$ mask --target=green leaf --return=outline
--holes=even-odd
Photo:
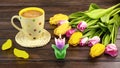
[[[111,15],[113,16],[117,14],[120,13],[120,8],[118,8],[117,7],[116,12],[115,12]]]
[[[108,32],[106,32],[103,37],[102,40],[102,44],[106,45],[105,46],[110,43],[111,38],[110,37],[110,33]]]
[[[83,35],[83,38],[86,37],[93,35],[96,31],[96,29],[93,29],[89,31]]]
[[[106,32],[108,30],[107,25],[103,24],[105,23],[99,22],[98,23],[100,29],[101,27],[102,31]]]
[[[93,29],[90,29],[86,28],[83,32],[83,34],[87,33],[89,31]]]
[[[89,22],[93,19],[89,18],[88,19],[87,18],[85,22],[88,24],[88,22]]]
[[[120,15],[118,18],[118,23],[120,27]]]
[[[69,18],[75,18],[79,17],[84,16],[84,12],[79,12],[81,11],[77,12],[76,12],[69,15]]]
[[[113,42],[114,44],[114,32],[115,28],[114,30],[115,25],[113,25],[112,31],[110,36],[112,44]]]
[[[111,38],[111,42],[114,44],[115,44],[117,36],[119,26],[114,24],[112,30],[110,37]]]
[[[110,43],[110,37],[109,33],[107,33],[104,40],[104,45],[106,45]]]
[[[119,26],[119,22],[120,24],[119,20],[120,22],[119,17],[120,17],[117,13],[115,16],[114,14],[114,22],[116,26]]]
[[[89,19],[85,16],[81,16],[83,17],[79,17],[71,20],[70,24],[69,22],[70,25],[77,24],[81,21],[86,21],[84,20]]]
[[[119,4],[113,6],[107,9],[96,9],[92,11],[85,13],[86,15],[93,19],[98,19],[104,15],[107,14],[112,11],[117,7],[120,6],[120,2]]]
[[[113,17],[113,14],[117,14],[119,10],[120,13],[120,8],[117,8],[115,9],[108,14],[106,14],[100,18],[102,22],[104,22],[108,23],[109,20],[112,15]]]
[[[91,3],[89,7],[89,10],[87,11],[91,11],[95,9],[99,9],[100,8],[97,4],[93,3]]]
[[[91,20],[87,23],[87,27],[91,26],[96,24],[98,20]]]
[[[111,34],[113,26],[114,25],[108,25],[107,27]]]
[[[95,36],[99,36],[99,38],[102,34],[104,32],[100,29],[97,29],[97,30],[94,35]]]
[[[85,13],[86,15],[93,19],[97,19],[101,17],[101,15],[102,17],[104,13],[102,11],[106,12],[105,11],[105,9],[96,9],[90,12]]]
[[[95,25],[87,27],[89,29],[94,29],[99,28],[99,25]]]
[[[120,19],[119,21],[120,17],[117,13],[116,15],[112,16],[114,17],[107,22],[110,24],[112,24],[119,25],[120,21],[119,23]]]
[[[103,26],[103,28],[107,28],[107,25],[103,24],[105,23],[99,22],[98,21],[98,25],[102,28]]]
[[[104,44],[105,39],[106,35],[105,33],[102,38],[102,44]]]
[[[101,29],[95,29],[97,30],[88,37],[91,38],[95,36],[99,36],[99,35],[101,31]]]

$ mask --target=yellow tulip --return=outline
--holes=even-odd
[[[82,33],[80,32],[74,32],[71,36],[68,42],[70,45],[77,46],[79,44],[80,40],[82,37]]]
[[[98,43],[94,45],[93,45],[90,50],[90,56],[93,58],[97,57],[98,56],[99,56],[104,53],[105,49],[105,45]]]
[[[68,20],[69,18],[67,15],[63,14],[59,13],[61,14],[56,14],[52,17],[51,17],[49,22],[51,25],[55,24],[53,25],[57,25],[60,20]]]
[[[54,34],[58,36],[60,35],[64,35],[70,28],[71,30],[71,25],[70,27],[69,23],[65,23],[59,26],[54,30]]]

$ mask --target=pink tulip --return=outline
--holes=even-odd
[[[70,37],[76,30],[77,29],[71,29],[66,32],[66,37]]]
[[[68,22],[67,20],[60,20],[58,23],[58,25],[61,25],[65,23],[69,23]]]
[[[99,42],[100,42],[100,37],[98,36],[94,36],[94,37],[88,40],[88,46],[90,46],[90,47]]]
[[[79,44],[81,45],[79,46],[85,46],[86,45],[88,41],[88,37],[83,38],[81,39]]]
[[[113,57],[117,56],[118,54],[118,50],[115,44],[109,44],[106,46],[105,53]]]
[[[83,21],[81,22],[77,25],[77,28],[82,32],[86,29],[87,25],[87,23]]]
[[[55,43],[57,48],[59,49],[63,49],[65,44],[65,38],[61,39],[63,38],[58,38],[57,40],[55,37]]]

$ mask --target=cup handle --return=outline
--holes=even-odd
[[[20,20],[18,15],[14,15],[11,19],[11,23],[13,26],[14,27],[18,30],[21,31],[23,29],[21,28],[20,28],[16,25],[15,25],[13,20],[16,18],[17,19],[20,21]]]

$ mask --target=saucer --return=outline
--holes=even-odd
[[[20,45],[24,47],[31,47],[29,48],[36,47],[40,47],[45,45],[49,42],[51,37],[50,33],[46,30],[44,28],[43,33],[44,33],[42,37],[38,39],[34,40],[32,40],[25,36],[25,35],[22,31],[18,32],[16,36],[15,37],[16,42]]]

